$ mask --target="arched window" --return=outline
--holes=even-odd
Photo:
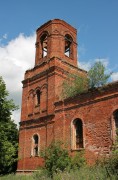
[[[32,147],[32,156],[38,156],[39,154],[39,138],[37,134],[36,133],[33,137],[32,142],[33,140]]]
[[[83,124],[81,120],[82,119],[75,119],[72,123],[72,149],[76,149],[83,148]]]
[[[71,36],[67,34],[66,36],[65,34],[65,55],[69,57],[71,57],[72,53],[72,40]]]
[[[40,105],[41,93],[39,89],[36,91],[36,105]]]
[[[48,51],[47,46],[47,33],[46,33],[42,35],[40,39],[41,43],[42,53],[42,58],[46,56],[47,56],[47,49]]]
[[[118,135],[118,110],[116,110],[113,114],[114,120],[114,124],[115,126],[114,131],[115,129],[115,134]]]

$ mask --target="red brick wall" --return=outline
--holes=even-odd
[[[22,126],[22,128],[27,128],[20,131],[20,144],[21,156],[19,152],[19,156],[22,160],[19,161],[18,169],[26,168],[31,169],[35,168],[39,165],[41,165],[42,161],[40,158],[37,161],[37,157],[31,157],[31,138],[35,133],[39,134],[40,138],[40,149],[42,149],[50,144],[52,140],[60,140],[64,142],[67,146],[69,151],[72,155],[74,152],[71,146],[71,124],[74,119],[79,118],[83,121],[83,134],[85,154],[89,163],[93,163],[95,160],[97,158],[104,154],[108,154],[112,145],[113,141],[112,130],[113,130],[112,125],[112,117],[113,113],[118,107],[118,88],[117,84],[113,87],[107,87],[103,92],[97,90],[80,95],[74,98],[68,99],[63,102],[58,100],[55,104],[55,115],[50,117],[45,118],[36,122],[31,121],[31,124]],[[33,158],[34,163],[36,160],[35,166],[30,164]],[[25,166],[24,163],[24,157],[25,159]]]
[[[99,157],[103,154],[109,154],[113,141],[113,134],[112,136],[113,129],[112,124],[113,118],[113,113],[117,108],[118,110],[118,83],[115,83],[110,87],[107,86],[103,91],[94,90],[96,91],[89,92],[82,95],[77,96],[77,97],[66,100],[62,103],[63,102],[58,102],[54,105],[56,105],[55,118],[55,127],[57,126],[60,130],[58,131],[55,129],[57,136],[57,138],[62,135],[61,131],[65,132],[64,133],[64,142],[68,143],[69,150],[72,150],[71,145],[71,124],[73,120],[78,118],[82,120],[83,124],[83,133],[84,147],[86,154],[86,155],[88,162],[94,162],[96,157],[97,158]]]

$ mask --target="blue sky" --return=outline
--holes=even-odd
[[[19,33],[23,33],[26,35],[31,35],[36,29],[38,27],[42,24],[51,19],[58,18],[62,19],[66,21],[79,30],[78,34],[78,38],[79,46],[84,49],[80,54],[80,59],[86,61],[95,58],[104,58],[108,57],[111,63],[111,66],[116,64],[118,52],[118,1],[116,0],[75,0],[71,1],[67,0],[47,0],[43,1],[37,0],[10,0],[12,1],[0,0],[0,38],[6,33],[8,38],[2,43],[6,43],[10,40],[13,39],[19,35]]]
[[[44,23],[51,19],[59,18],[64,20],[73,26],[78,30],[78,48],[80,67],[85,69],[89,68],[92,63],[99,59],[103,61],[107,67],[109,71],[113,71],[112,80],[118,80],[118,15],[118,0],[57,0],[47,0],[43,1],[37,0],[0,0],[0,74],[4,79],[6,83],[11,96],[18,105],[21,101],[21,80],[23,79],[23,75],[26,69],[34,65],[35,47],[35,30]],[[14,84],[11,89],[11,84],[14,80]],[[20,115],[17,112],[17,118],[18,120]]]

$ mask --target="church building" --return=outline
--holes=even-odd
[[[42,166],[43,162],[44,162],[40,155],[41,150],[49,146],[51,142],[60,140],[66,144],[70,155],[78,151],[84,150],[88,163],[92,163],[103,154],[109,154],[114,141],[115,141],[116,132],[116,128],[118,128],[118,82],[111,83],[103,87],[100,92],[97,88],[86,92],[79,94],[72,98],[61,99],[62,87],[62,83],[67,77],[69,73],[76,74],[79,76],[87,76],[87,72],[78,67],[77,50],[77,30],[73,27],[64,21],[59,19],[55,19],[49,21],[41,26],[36,31],[36,44],[35,64],[33,68],[25,72],[24,80],[22,82],[23,86],[22,95],[22,100],[21,119],[19,133],[19,156],[17,172],[31,172],[37,169],[38,166]]]

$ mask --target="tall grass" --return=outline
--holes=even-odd
[[[65,171],[67,170],[63,171],[64,172],[58,171],[58,172],[53,174],[53,178],[52,179],[55,180],[118,180],[118,178],[117,174],[108,174],[107,169],[104,167],[100,166],[96,166],[92,167],[85,166],[83,167],[78,170],[79,169],[71,170],[69,171],[71,172]],[[52,180],[50,179],[52,178],[48,177],[46,173],[44,175],[43,172],[41,174],[37,172],[36,175],[34,172],[33,177],[36,180]]]
[[[0,175],[0,180],[33,180],[33,179],[32,175],[19,175],[11,174],[7,174],[9,175],[1,176]]]
[[[41,170],[36,172],[31,175],[20,175],[10,174],[5,176],[1,176],[0,179],[1,180],[117,180],[118,178],[118,174],[113,174],[108,173],[106,167],[105,167],[98,165],[99,166],[88,167],[90,166],[85,166],[79,169],[74,169],[69,171],[69,172],[66,170],[62,172],[60,171],[56,171],[58,172],[53,174],[53,178],[49,177],[47,172],[45,171],[47,170]]]

